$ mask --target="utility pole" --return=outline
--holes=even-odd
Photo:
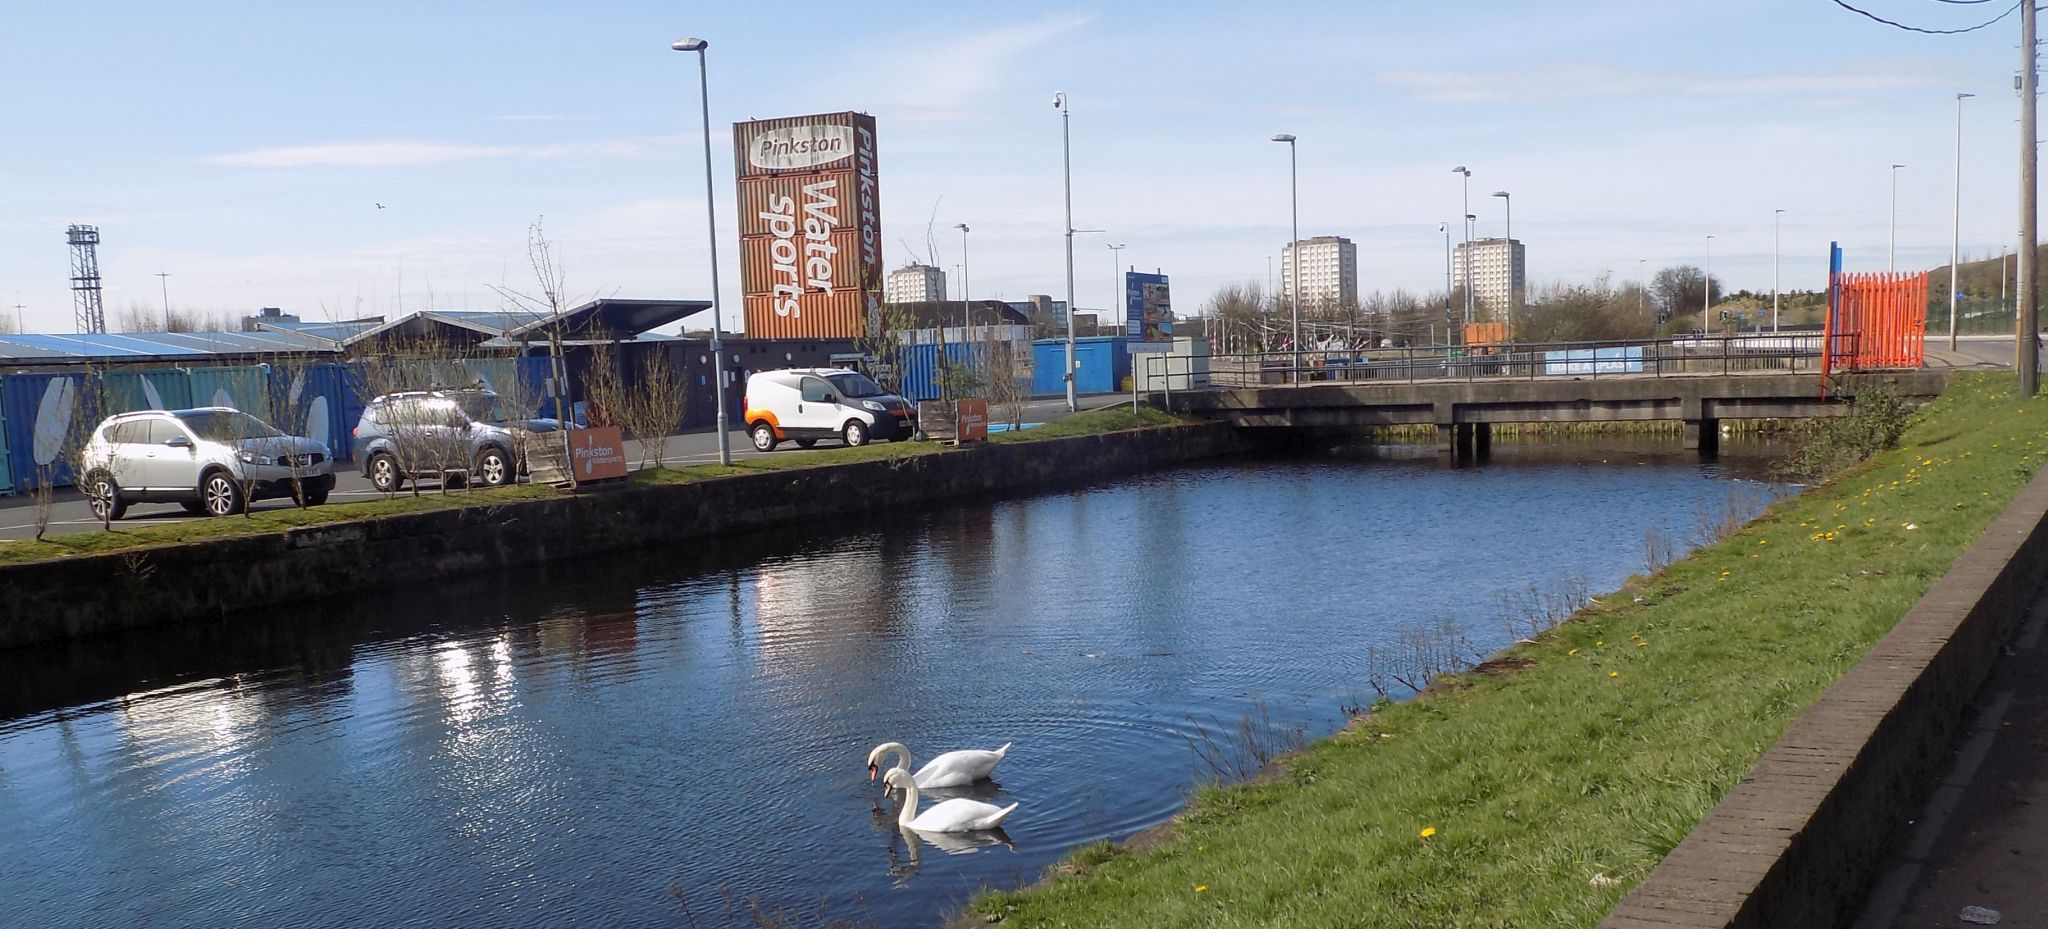
[[[1067,99],[1063,92],[1055,92],[1053,105],[1061,111],[1062,124],[1067,296],[1064,385],[1067,410],[1072,413],[1078,409],[1076,374],[1076,337],[1075,326],[1077,307],[1074,279],[1074,236],[1076,232],[1072,223],[1070,117]],[[1114,306],[1107,309],[1114,315]]]
[[[1960,286],[1958,278],[1960,223],[1960,185],[1961,173],[1963,100],[1975,95],[1967,93],[1957,93],[1956,144],[1950,275],[1948,280],[1949,288],[1949,351],[1957,350],[1957,314]]]
[[[167,284],[168,272],[158,272],[155,276],[159,276],[163,299],[163,308],[166,333],[170,330],[170,313],[168,305]]]
[[[2020,3],[2023,64],[2021,71],[2020,247],[2017,262],[2017,316],[2015,346],[2015,363],[2022,398],[2034,396],[2039,388],[2037,332],[2038,328],[2037,236],[2038,154],[2036,118],[2038,54],[2036,44],[2036,9],[2032,0]]]
[[[17,303],[13,307],[17,312],[17,333],[25,333],[25,325],[23,313],[25,305]]]
[[[1780,291],[1779,280],[1780,232],[1780,218],[1785,211],[1781,209],[1774,209],[1773,283],[1772,288],[1772,331],[1775,335],[1779,330]]]

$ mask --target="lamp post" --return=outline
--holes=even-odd
[[[1440,224],[1445,240],[1446,284],[1444,322],[1445,326],[1444,344],[1449,344],[1450,340],[1449,333],[1452,320],[1452,296],[1455,290],[1453,283],[1452,242],[1447,222]]]
[[[1896,218],[1896,188],[1897,170],[1906,165],[1896,163],[1891,165],[1891,195],[1888,246],[1888,272],[1895,272]]]
[[[1462,322],[1469,324],[1473,317],[1471,226],[1473,218],[1469,208],[1469,181],[1472,173],[1468,167],[1460,165],[1452,169],[1453,173],[1460,173],[1463,177],[1463,185],[1462,214],[1465,218],[1465,227],[1462,231],[1462,245],[1466,249],[1463,279],[1464,298],[1463,303],[1464,314]]]
[[[1649,284],[1647,276],[1647,259],[1639,259],[1638,308],[1639,315],[1645,311],[1646,293]]]
[[[1296,135],[1281,133],[1273,136],[1272,141],[1285,143],[1289,146],[1290,176],[1291,238],[1283,260],[1283,275],[1291,268],[1289,289],[1292,307],[1292,345],[1293,349],[1292,382],[1299,385],[1302,364],[1299,293],[1301,285],[1301,270],[1299,250],[1298,207],[1298,171],[1296,155]]]
[[[1073,228],[1071,194],[1070,113],[1064,92],[1055,92],[1053,105],[1060,110],[1062,118],[1063,174],[1065,197],[1067,308],[1064,382],[1067,408],[1070,413],[1078,410],[1075,369],[1076,365],[1076,295],[1074,281],[1074,236],[1077,231]]]
[[[1779,273],[1780,239],[1780,218],[1786,210],[1774,208],[1773,282],[1772,287],[1772,331],[1775,335],[1779,331],[1780,321],[1780,296]]]
[[[168,305],[167,284],[167,279],[170,274],[169,272],[158,272],[155,276],[159,276],[162,291],[163,301],[163,309],[166,331],[170,330],[170,313]]]
[[[722,306],[718,282],[717,235],[715,199],[712,174],[710,132],[708,114],[708,67],[706,63],[708,41],[698,38],[683,38],[674,42],[671,47],[678,52],[696,52],[700,66],[700,110],[702,118],[708,237],[713,311],[712,330],[709,348],[713,361],[714,402],[716,407],[715,422],[720,465],[730,466],[732,462],[725,387],[726,361],[722,353]]]
[[[969,290],[969,280],[967,246],[967,237],[970,230],[966,224],[962,223],[955,226],[962,234],[962,248],[961,265],[963,317],[963,330],[962,339],[963,343],[971,339],[971,308]]]
[[[1490,196],[1503,199],[1506,218],[1504,239],[1512,243],[1512,220],[1511,197],[1510,193],[1506,191],[1495,191]]]
[[[1710,324],[1709,314],[1711,307],[1711,245],[1714,235],[1710,234],[1706,236],[1706,247],[1703,289],[1703,308],[1701,324],[1703,328]]]
[[[1975,95],[1967,93],[1956,93],[1957,106],[1955,160],[1950,276],[1948,280],[1949,286],[1949,351],[1957,350],[1957,314],[1960,288],[1958,279],[1960,212],[1960,184],[1961,172],[1963,100]]]
[[[1122,265],[1120,259],[1121,250],[1127,246],[1121,243],[1108,244],[1108,249],[1112,251],[1112,295],[1107,308],[1111,312],[1113,317],[1123,306],[1125,299],[1121,279],[1119,275]]]
[[[1520,294],[1521,290],[1516,279],[1516,270],[1514,258],[1514,244],[1512,234],[1512,214],[1510,193],[1504,190],[1494,192],[1491,196],[1503,199],[1506,212],[1506,219],[1504,239],[1504,250],[1509,280],[1509,301],[1511,313],[1519,313],[1521,306]]]

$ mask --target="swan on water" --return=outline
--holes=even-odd
[[[1018,806],[1015,802],[1007,807],[961,798],[945,800],[920,813],[917,809],[920,797],[913,776],[901,768],[891,768],[884,777],[885,784],[905,790],[903,805],[898,817],[898,827],[920,833],[967,832],[997,829]]]
[[[966,786],[992,776],[993,771],[1004,758],[1012,743],[1006,743],[996,750],[957,750],[938,755],[916,771],[912,778],[917,786],[924,789]],[[868,758],[868,768],[871,781],[875,780],[882,770],[877,763],[885,756],[893,755],[896,759],[888,768],[904,770],[908,774],[912,760],[909,750],[902,743],[890,742],[874,747]]]

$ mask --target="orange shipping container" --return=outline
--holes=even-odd
[[[799,316],[775,313],[773,295],[751,294],[743,296],[746,336],[750,338],[784,339],[805,338],[858,338],[866,334],[867,302],[863,293],[857,290],[847,290],[829,294],[812,294],[803,298],[804,312]]]

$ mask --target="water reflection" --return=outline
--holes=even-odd
[[[1252,462],[1150,475],[1098,488],[891,520],[854,520],[311,604],[231,620],[0,656],[0,894],[24,926],[382,925],[430,913],[449,925],[674,925],[678,900],[736,899],[868,914],[878,925],[922,925],[978,888],[1028,878],[1075,844],[1127,835],[1170,816],[1197,775],[1193,744],[1270,705],[1313,736],[1332,729],[1363,688],[1364,652],[1405,621],[1452,615],[1488,646],[1498,594],[1578,574],[1600,591],[1641,567],[1646,529],[1684,538],[1699,506],[1725,497],[1729,479],[1754,477],[1740,460],[1704,465],[1672,448],[1627,443],[1585,451],[1496,443],[1494,460],[1463,472],[1393,453]],[[905,835],[861,762],[868,748],[896,737],[935,747],[1015,744],[996,783],[924,792],[928,804],[956,795],[1021,807],[999,834]]]

